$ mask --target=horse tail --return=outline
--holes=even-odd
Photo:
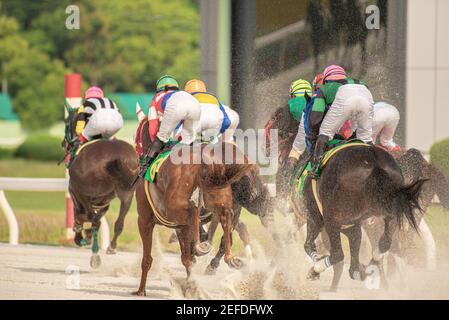
[[[238,181],[248,172],[255,169],[255,165],[251,164],[203,164],[201,169],[200,182],[201,186],[208,188],[220,188],[225,186],[230,185]]]
[[[203,158],[208,160],[201,163],[200,186],[207,188],[221,188],[239,181],[245,174],[251,171],[257,172],[258,168],[255,164],[250,164],[246,156],[243,155],[233,144],[223,143],[221,146],[221,152],[217,153],[207,154],[203,152]],[[226,152],[233,152],[233,160],[227,163],[225,153]],[[231,150],[227,148],[231,146]]]
[[[265,216],[267,212],[270,212],[273,208],[272,198],[270,196],[268,188],[264,184],[256,172],[252,172],[246,174],[238,181],[232,185],[233,196],[235,201],[246,209],[251,213],[257,215],[261,217]]]
[[[378,166],[376,166],[373,170],[370,177],[365,184],[368,192],[373,195],[373,205],[380,206],[383,211],[390,214],[394,214],[400,228],[403,226],[404,217],[413,229],[418,233],[418,228],[416,218],[414,213],[416,208],[420,212],[422,212],[419,202],[422,186],[428,180],[424,179],[419,179],[407,185],[397,183],[392,178],[385,170]]]
[[[138,165],[137,161],[134,169],[133,165],[124,159],[115,159],[110,161],[106,165],[106,170],[111,176],[118,184],[121,188],[127,190],[132,188],[132,184],[135,178],[138,173]]]

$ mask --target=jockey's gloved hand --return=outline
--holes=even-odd
[[[163,143],[156,135],[156,139],[155,140],[152,144],[149,150],[147,156],[147,158],[149,161],[150,164],[157,156],[160,152],[164,145],[164,141]]]

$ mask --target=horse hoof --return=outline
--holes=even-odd
[[[132,293],[132,295],[139,296],[146,296],[146,291],[144,290],[139,290],[137,291]]]
[[[315,281],[320,279],[320,273],[316,272],[313,267],[309,270],[309,271],[307,275],[307,280]]]
[[[90,265],[93,269],[97,269],[98,268],[101,266],[101,259],[99,254],[93,254],[91,257],[90,261]]]
[[[210,265],[209,264],[205,271],[205,274],[208,275],[215,275],[216,273],[216,268],[215,268]]]
[[[212,247],[212,245],[207,241],[199,243],[195,246],[196,256],[202,256],[207,254],[211,251]]]
[[[110,246],[109,245],[106,251],[106,254],[111,255],[113,255],[117,253],[116,249],[115,249]]]
[[[233,257],[227,262],[230,267],[237,270],[241,269],[244,265],[243,261],[237,257]]]
[[[364,281],[363,276],[361,271],[350,271],[349,274],[351,279],[353,280],[360,281]]]

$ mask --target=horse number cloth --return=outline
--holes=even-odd
[[[157,174],[162,165],[168,158],[169,157],[172,150],[168,150],[159,154],[156,158],[151,164],[147,170],[144,177],[148,182],[154,183],[156,179]]]

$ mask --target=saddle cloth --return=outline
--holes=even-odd
[[[331,149],[326,152],[321,159],[320,164],[317,170],[317,173],[320,174],[322,170],[326,165],[330,159],[334,156],[340,151],[346,148],[356,146],[367,146],[367,144],[359,140],[351,140],[347,141],[334,139],[327,143],[327,147]],[[304,187],[306,178],[312,167],[311,161],[306,166],[301,175],[299,171],[295,175],[293,183],[294,191],[301,196],[304,196]]]

